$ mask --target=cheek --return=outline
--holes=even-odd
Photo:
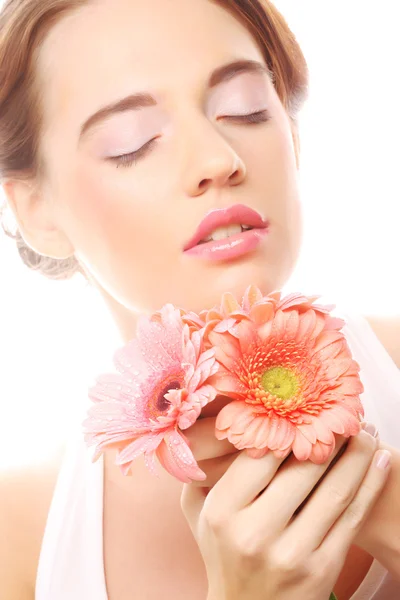
[[[274,242],[271,257],[281,267],[283,280],[288,271],[292,270],[299,254],[302,236],[302,209],[300,199],[297,162],[290,127],[285,119],[278,119],[271,123],[270,128],[262,146],[260,145],[261,150],[254,159],[253,165],[255,178],[263,199],[266,213],[274,225]]]
[[[287,118],[274,113],[272,119],[258,136],[254,136],[243,149],[246,165],[251,179],[256,178],[259,184],[263,182],[265,188],[274,195],[269,198],[272,203],[282,205],[282,197],[290,197],[293,187],[297,187],[297,171],[296,156],[290,127],[287,122]]]
[[[280,136],[275,155],[275,161],[274,170],[280,182],[282,193],[277,195],[280,199],[279,207],[284,220],[286,220],[290,227],[301,228],[301,210],[297,160],[293,140],[290,131],[284,130]]]
[[[130,250],[136,254],[139,247],[147,246],[151,248],[157,235],[156,227],[152,227],[157,208],[153,202],[149,204],[148,198],[140,196],[140,192],[118,182],[118,176],[102,177],[92,173],[87,169],[76,177],[76,182],[71,209],[74,221],[79,232],[78,248],[91,254],[91,246],[111,249],[117,254]],[[122,174],[121,179],[128,180],[126,174]]]
[[[90,166],[86,162],[71,175],[63,178],[61,207],[64,212],[60,219],[75,249],[76,256],[104,292],[129,310],[143,312],[157,310],[167,302],[186,305],[187,298],[181,287],[189,284],[187,276],[182,284],[182,272],[180,268],[182,227],[181,205],[174,200],[177,196],[165,177],[144,176],[127,168],[123,171]],[[180,220],[177,226],[177,214]]]

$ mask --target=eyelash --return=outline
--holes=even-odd
[[[114,163],[116,163],[116,168],[123,167],[128,168],[134,165],[150,151],[156,141],[157,137],[152,139],[137,151],[127,154],[109,158]],[[225,119],[236,121],[243,124],[244,123],[252,125],[255,125],[267,122],[271,119],[269,112],[270,111],[264,110],[246,115],[235,115],[223,117]]]

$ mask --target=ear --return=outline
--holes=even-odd
[[[74,249],[66,236],[57,226],[54,220],[50,204],[35,182],[28,180],[6,179],[2,183],[9,207],[14,216],[21,234],[26,244],[33,250],[41,255],[57,259],[65,259],[74,255]]]

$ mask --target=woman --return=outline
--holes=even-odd
[[[267,293],[284,285],[296,265],[301,237],[301,212],[297,181],[299,150],[296,119],[307,92],[307,69],[302,53],[282,17],[269,1],[252,0],[8,0],[0,18],[0,165],[6,197],[19,227],[18,247],[26,263],[53,278],[65,278],[79,271],[101,292],[125,343],[134,336],[137,317],[170,302],[196,311],[214,304],[228,289],[239,296],[251,282]],[[397,523],[393,500],[399,488],[399,455],[381,427],[382,442],[374,435],[373,426],[350,440],[348,447],[297,517],[292,516],[329,468],[288,459],[283,467],[270,455],[256,461],[214,438],[215,413],[227,400],[219,397],[188,432],[196,458],[207,475],[206,482],[183,486],[164,472],[156,480],[138,460],[130,477],[123,477],[110,454],[93,466],[79,434],[63,455],[35,473],[22,473],[3,479],[1,560],[0,596],[12,600],[106,600],[177,598],[199,600],[328,599],[333,588],[340,599],[357,598],[393,599],[400,596]],[[366,322],[349,324],[348,334],[364,372],[370,398],[378,388],[385,402],[395,401],[395,392],[388,386],[399,374]],[[253,218],[266,235],[246,232]],[[371,402],[366,411],[381,426]],[[212,210],[212,225],[202,222]],[[228,237],[239,234],[237,246]],[[338,451],[345,440],[338,438]]]

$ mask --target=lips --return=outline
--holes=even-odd
[[[207,239],[217,228],[234,224],[238,224],[259,229],[266,229],[269,223],[263,219],[261,215],[252,209],[242,204],[237,204],[225,209],[218,209],[210,211],[201,222],[194,235],[185,245],[183,249],[185,252],[195,247],[203,240]]]

